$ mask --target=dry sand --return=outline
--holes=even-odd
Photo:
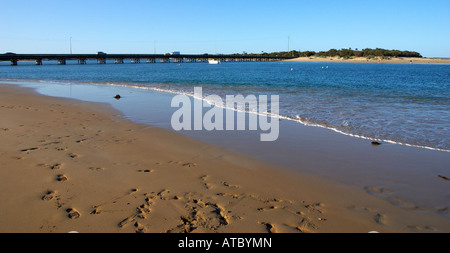
[[[319,57],[314,56],[310,57],[302,57],[291,59],[285,61],[292,62],[344,62],[367,63],[423,63],[443,63],[450,64],[450,59],[436,58],[421,58],[401,57],[397,58],[391,57],[393,58],[384,59],[379,57],[375,57],[370,59],[363,57],[356,57],[347,59],[335,57]]]
[[[449,219],[440,215],[419,210],[406,210],[374,196],[383,193],[383,189],[356,189],[309,176],[282,170],[217,146],[203,143],[167,130],[136,124],[115,116],[119,113],[106,105],[38,95],[32,90],[9,85],[0,85],[0,232],[193,232],[368,232],[373,230],[381,232],[450,232]]]

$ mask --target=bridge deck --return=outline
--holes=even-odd
[[[77,60],[81,61],[90,60],[101,60],[112,59],[116,60],[131,59],[158,59],[162,60],[175,59],[184,61],[185,60],[205,60],[209,59],[228,60],[238,60],[261,61],[276,61],[294,58],[292,57],[271,56],[257,55],[226,55],[194,54],[181,54],[177,55],[167,54],[12,54],[9,53],[5,54],[0,54],[0,61],[10,61],[17,64],[17,61],[26,60],[33,60],[42,64],[42,60],[57,60],[64,63],[67,60]]]

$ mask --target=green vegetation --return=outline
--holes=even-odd
[[[318,52],[312,51],[299,51],[293,50],[289,52],[275,52],[269,53],[263,52],[259,54],[249,54],[247,55],[270,56],[274,56],[297,57],[309,57],[313,56],[320,57],[341,57],[345,59],[356,57],[364,57],[369,58],[380,57],[384,58],[395,57],[413,57],[422,58],[421,54],[417,52],[411,51],[389,50],[380,48],[372,49],[366,48],[368,49],[359,50],[357,49],[353,50],[350,48],[348,49],[341,49],[339,50],[335,49],[331,49],[327,51],[322,51]],[[242,54],[236,54],[241,55],[247,54],[245,52]]]

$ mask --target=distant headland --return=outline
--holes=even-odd
[[[327,51],[322,51],[318,52],[312,51],[299,51],[293,50],[288,52],[284,52],[262,53],[262,55],[274,56],[299,57],[309,57],[313,56],[320,57],[338,57],[346,59],[353,57],[363,57],[367,58],[384,57],[386,58],[391,57],[405,57],[422,58],[422,55],[420,53],[412,51],[390,50],[378,48],[374,49],[366,48],[367,49],[358,50],[356,47],[354,50],[350,48],[344,48],[342,49],[331,49]]]
[[[349,48],[342,49],[331,49],[327,51],[321,51],[317,52],[313,51],[298,51],[294,50],[288,51],[267,53],[263,52],[259,54],[247,54],[250,55],[272,56],[293,57],[293,59],[289,59],[285,61],[312,62],[368,62],[391,63],[450,63],[450,59],[446,58],[424,58],[419,52],[400,50],[389,50],[380,48],[372,49],[368,48],[360,50]]]

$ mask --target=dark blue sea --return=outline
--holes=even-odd
[[[136,91],[152,89],[182,94],[192,94],[194,86],[202,86],[204,96],[215,94],[222,96],[240,94],[245,95],[279,95],[280,103],[279,117],[296,122],[331,129],[337,132],[363,138],[445,151],[450,151],[450,64],[399,64],[291,62],[226,62],[216,65],[210,65],[206,63],[168,63],[112,64],[97,64],[93,61],[83,66],[69,60],[66,66],[44,61],[43,66],[37,66],[32,62],[19,62],[19,66],[10,66],[8,62],[0,63],[0,81],[22,80],[45,81],[45,85],[56,83],[121,86],[134,87]]]

